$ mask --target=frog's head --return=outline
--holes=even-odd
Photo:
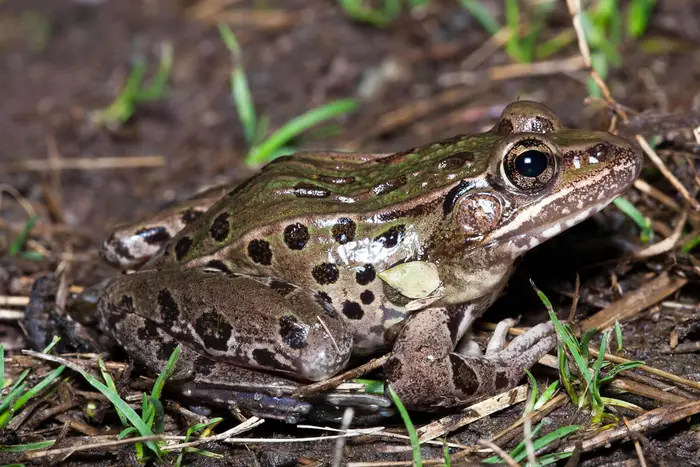
[[[479,238],[481,246],[500,246],[501,253],[515,257],[584,220],[600,210],[629,187],[640,173],[643,158],[639,150],[625,140],[603,131],[580,130],[568,128],[545,106],[533,102],[519,101],[508,106],[490,133],[497,138],[490,155],[489,167],[482,176],[479,189],[473,186],[455,203],[452,220],[471,238]]]

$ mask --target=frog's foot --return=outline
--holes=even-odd
[[[498,329],[484,356],[463,355],[452,351],[454,336],[450,331],[455,320],[448,309],[429,309],[411,316],[396,340],[391,357],[385,366],[386,378],[398,394],[404,404],[412,408],[425,410],[465,405],[487,396],[495,395],[517,385],[524,375],[524,369],[528,369],[554,347],[557,339],[551,323],[541,324],[514,339],[507,348],[500,350],[508,328],[513,323],[505,322]]]

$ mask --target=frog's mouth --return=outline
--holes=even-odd
[[[515,253],[522,253],[541,244],[591,217],[602,210],[615,199],[612,198],[559,218],[556,222],[539,226],[525,233],[513,236],[505,241],[513,247]]]

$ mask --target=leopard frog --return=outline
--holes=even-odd
[[[459,136],[393,154],[359,154],[311,151],[277,159],[245,182],[229,189],[214,189],[143,224],[116,230],[103,245],[103,257],[123,268],[139,268],[110,282],[97,306],[105,327],[125,350],[155,372],[161,369],[173,349],[180,344],[183,350],[173,377],[201,394],[241,385],[235,371],[245,371],[254,385],[262,381],[300,383],[323,380],[345,369],[351,356],[392,350],[384,374],[406,406],[420,410],[459,406],[517,385],[526,369],[551,350],[556,341],[550,324],[538,325],[502,349],[503,331],[482,356],[458,345],[473,323],[499,295],[520,255],[596,213],[632,184],[639,173],[643,157],[629,142],[605,132],[566,128],[548,107],[521,100],[506,107],[495,126],[485,133]]]

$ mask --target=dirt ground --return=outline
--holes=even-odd
[[[308,132],[296,142],[300,149],[344,149],[392,152],[463,133],[478,132],[490,127],[505,105],[516,99],[538,100],[550,106],[568,125],[607,129],[610,112],[585,104],[587,71],[563,71],[555,65],[549,72],[529,77],[525,71],[507,77],[487,73],[514,62],[498,47],[464,79],[476,76],[469,84],[449,84],[465,60],[484,47],[490,37],[457,1],[436,1],[420,12],[404,13],[390,27],[380,28],[350,20],[332,0],[238,1],[133,0],[107,1],[0,0],[0,181],[3,195],[0,207],[0,293],[6,296],[28,296],[34,279],[52,272],[63,259],[71,265],[71,283],[86,288],[118,273],[100,262],[97,247],[113,225],[142,217],[216,182],[244,178],[254,171],[243,163],[247,143],[230,96],[231,56],[220,40],[215,23],[227,22],[238,37],[257,112],[269,116],[273,130],[303,111],[333,100],[352,97],[361,100],[358,110],[334,121],[331,131]],[[580,314],[586,317],[641,287],[663,271],[688,283],[623,324],[624,355],[700,383],[700,353],[663,353],[674,334],[684,342],[699,341],[700,266],[697,259],[674,248],[645,260],[629,261],[630,253],[640,246],[638,229],[613,206],[603,213],[529,253],[489,321],[506,314],[523,316],[523,325],[530,325],[545,316],[527,280],[531,278],[553,299],[563,318],[568,313],[577,272],[581,278]],[[633,111],[689,115],[700,107],[700,2],[658,1],[645,36],[622,44],[623,66],[611,69],[607,82],[615,99]],[[130,122],[116,130],[92,125],[90,113],[108,106],[119,92],[138,53],[147,56],[151,77],[162,41],[173,44],[174,60],[168,97],[139,107]],[[189,455],[189,465],[330,465],[333,442],[228,448],[222,445],[207,448],[228,454],[225,462]],[[697,415],[643,434],[640,443],[649,465],[700,465]],[[655,223],[656,242],[672,233],[679,210],[689,204],[647,158],[642,179],[668,196],[666,204],[634,188],[624,195]],[[686,140],[685,149],[660,153],[664,162],[695,199],[700,188],[697,147],[685,131],[671,141]],[[449,441],[469,446],[496,433],[520,417],[522,404],[476,422],[448,436]],[[354,462],[410,460],[410,451],[394,452],[399,443],[367,437],[348,443],[345,459]],[[584,453],[580,465],[638,465],[633,443],[624,440]],[[29,211],[41,216],[27,246],[44,253],[41,262],[8,256],[9,246],[27,220]],[[30,347],[17,319],[0,321],[0,335],[8,355]],[[76,464],[128,465],[135,462],[131,445],[123,450],[70,458]],[[292,437],[314,436],[318,433],[271,422],[249,436]],[[564,1],[546,21],[545,38],[572,27]],[[554,426],[586,421],[570,404],[549,415]],[[152,155],[163,159],[153,167],[135,167],[117,163],[103,169],[96,165],[103,157],[142,162]],[[580,55],[575,41],[551,58],[555,63]],[[49,418],[42,426],[55,439],[63,423]],[[1,444],[15,444],[27,434],[18,429],[10,437],[5,429]],[[638,397],[632,400],[646,409],[664,406],[660,401]],[[698,212],[690,210],[686,232],[698,232]],[[482,1],[503,19],[503,1]],[[424,459],[441,457],[441,447],[424,449]],[[62,162],[85,163],[85,168],[55,169]],[[700,391],[684,390],[697,402]],[[66,437],[82,435],[78,429]]]

